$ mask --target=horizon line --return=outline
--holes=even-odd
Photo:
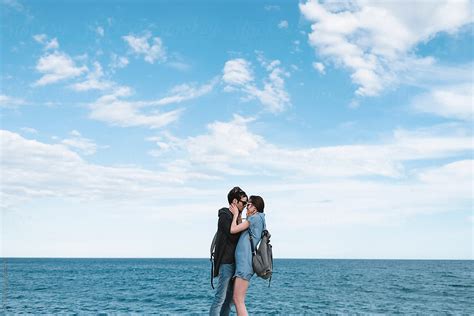
[[[284,257],[274,258],[274,260],[339,260],[394,260],[417,261],[415,260],[424,261],[473,261],[474,258],[308,258],[300,257],[296,258]],[[211,258],[205,257],[36,257],[20,256],[8,257],[0,256],[1,260],[10,259],[132,259],[166,259],[170,260],[183,259],[203,259],[208,260]]]

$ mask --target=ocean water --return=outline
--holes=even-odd
[[[247,296],[247,307],[250,314],[305,314],[328,313],[398,313],[437,314],[441,313],[474,314],[474,261],[390,260],[310,260],[276,259],[274,263],[274,275],[270,288],[267,281],[253,277]],[[207,314],[214,294],[210,286],[210,263],[208,259],[38,259],[2,258],[2,303],[3,313],[95,313]]]

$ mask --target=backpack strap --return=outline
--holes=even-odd
[[[214,271],[214,263],[215,249],[217,236],[217,232],[216,232],[213,238],[210,249],[210,254],[211,268],[211,272],[210,276],[211,284],[212,289],[214,289],[213,281]]]
[[[210,262],[211,260],[211,272],[210,276],[211,286],[213,290],[214,288],[213,281],[214,265],[214,261],[213,259],[215,258],[211,257]]]
[[[250,224],[248,229],[249,233],[249,239],[251,246],[252,255],[255,256],[256,254],[255,246],[254,246],[252,233],[251,231]]]
[[[271,263],[272,270],[272,274],[271,274],[269,279],[269,283],[268,287],[270,287],[270,285],[273,273],[273,251],[271,254],[271,259],[272,265]]]

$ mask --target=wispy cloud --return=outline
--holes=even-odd
[[[70,86],[73,90],[78,91],[103,90],[111,89],[115,84],[114,82],[107,80],[103,79],[104,74],[101,66],[99,62],[94,62],[94,71],[89,71],[85,80],[84,81],[75,83]]]
[[[208,133],[201,135],[180,140],[176,139],[169,139],[169,147],[180,148],[186,153],[184,157],[195,166],[200,166],[214,173],[235,175],[250,173],[256,175],[296,178],[323,177],[342,177],[379,176],[397,179],[407,176],[405,166],[406,162],[454,157],[469,153],[474,147],[467,129],[461,126],[451,125],[441,126],[423,130],[395,130],[391,139],[375,144],[360,144],[307,148],[286,148],[269,142],[260,135],[251,132],[253,118],[245,118],[235,115],[233,120],[228,122],[215,122],[208,125]],[[166,140],[162,139],[162,143],[167,144]],[[241,145],[234,146],[235,142]]]
[[[327,179],[320,181],[301,183],[289,181],[290,183],[270,185],[263,189],[265,196],[270,197],[274,200],[272,217],[275,223],[284,223],[300,230],[312,230],[316,227],[349,227],[353,225],[373,225],[377,227],[388,225],[400,225],[408,218],[418,215],[450,212],[454,205],[465,207],[472,203],[470,188],[472,181],[473,160],[458,160],[453,162],[421,170],[414,170],[410,178],[395,182],[383,182],[374,180],[342,179]],[[294,201],[298,201],[298,217],[306,219],[302,221],[294,218],[283,219],[288,216],[285,210],[294,210]],[[282,196],[292,196],[291,200],[282,198]]]
[[[172,191],[183,192],[182,183],[191,179],[212,179],[203,174],[174,171],[158,172],[134,166],[121,166],[115,167],[88,163],[80,155],[71,149],[77,150],[82,153],[89,154],[95,151],[95,145],[89,140],[84,142],[84,138],[76,131],[72,131],[72,139],[64,140],[59,144],[49,144],[32,139],[25,138],[15,133],[0,129],[0,135],[2,139],[2,204],[14,205],[21,201],[42,197],[68,198],[85,200],[110,198],[124,200],[122,199],[154,196],[155,198],[164,197]],[[178,185],[178,190],[174,189],[172,185]]]
[[[244,86],[252,82],[254,78],[253,74],[250,68],[251,68],[250,62],[241,58],[237,58],[239,59],[235,59],[227,61],[224,66],[222,79],[226,83],[233,86]]]
[[[266,11],[278,11],[280,10],[280,6],[276,5],[265,5],[264,8]]]
[[[122,37],[124,41],[126,41],[131,49],[132,53],[137,56],[144,56],[144,60],[149,63],[153,64],[155,61],[162,62],[166,61],[167,57],[166,50],[164,46],[160,37],[152,37],[151,33],[147,31],[143,36],[137,36],[130,34]]]
[[[112,53],[111,56],[111,60],[109,66],[110,70],[114,73],[116,69],[126,68],[129,63],[129,62],[128,58],[124,56],[120,56],[114,53]]]
[[[4,94],[0,94],[0,107],[13,108],[26,104],[26,101],[23,99],[5,95]]]
[[[40,58],[36,66],[37,71],[44,75],[32,85],[35,86],[43,86],[65,80],[77,77],[88,71],[88,68],[85,66],[77,66],[73,59],[65,53],[56,51],[52,53],[48,53]]]
[[[169,95],[157,101],[156,104],[160,105],[164,105],[169,104],[178,103],[200,97],[211,92],[219,81],[219,77],[213,79],[209,82],[200,86],[194,83],[188,84],[182,84],[174,87],[169,93]]]
[[[167,63],[167,67],[168,66],[172,68],[176,69],[180,71],[187,71],[191,69],[191,65],[187,63],[180,61],[171,61]]]
[[[39,43],[44,45],[44,49],[47,50],[54,50],[59,48],[59,43],[57,39],[58,38],[54,38],[50,40],[49,40],[47,35],[45,34],[37,34],[33,36],[34,40]]]
[[[312,64],[313,68],[319,72],[319,73],[324,74],[325,74],[325,67],[323,63],[319,62],[313,62]]]
[[[341,3],[328,2],[320,3],[314,0],[299,4],[301,12],[305,18],[312,23],[312,30],[308,37],[310,45],[314,47],[319,55],[333,61],[335,65],[340,65],[351,71],[351,79],[358,87],[356,94],[363,96],[372,96],[380,94],[385,88],[400,83],[399,74],[409,73],[411,68],[420,65],[430,65],[434,63],[434,59],[427,57],[417,57],[413,51],[417,44],[428,40],[439,32],[447,32],[454,33],[461,27],[473,21],[472,12],[472,1],[447,1],[418,2],[409,6],[404,6],[394,2],[372,2],[356,1]],[[449,12],[449,18],[446,18],[446,12]]]
[[[290,99],[289,95],[285,89],[285,77],[289,77],[289,73],[284,70],[280,65],[280,60],[267,61],[260,52],[257,52],[259,61],[261,65],[268,72],[268,76],[263,81],[263,88],[258,88],[256,84],[251,64],[249,61],[241,58],[233,59],[226,62],[223,69],[222,79],[226,86],[224,90],[228,92],[239,91],[245,93],[245,100],[257,99],[269,112],[276,113],[284,111],[290,104]]]
[[[29,7],[26,6],[19,1],[15,0],[2,0],[0,3],[0,4],[4,5],[8,8],[14,9],[16,11],[26,16],[26,18],[30,19],[30,20],[34,18],[30,11]]]
[[[284,222],[300,229],[312,229],[319,227],[354,225],[390,225],[398,223],[405,218],[422,214],[446,212],[454,205],[463,205],[472,201],[471,192],[473,160],[467,158],[474,148],[468,126],[452,124],[436,126],[424,129],[406,130],[396,129],[390,138],[385,138],[374,144],[360,144],[314,147],[286,147],[271,142],[261,135],[251,132],[257,120],[236,115],[231,121],[217,121],[207,125],[207,132],[193,137],[178,138],[168,134],[148,139],[155,142],[158,148],[150,153],[161,161],[170,156],[170,163],[162,166],[172,168],[178,168],[182,172],[199,172],[222,179],[230,177],[241,179],[251,175],[251,182],[246,182],[246,189],[251,192],[258,192],[270,200],[273,221],[280,222],[287,216],[286,210],[294,210],[296,201],[298,217],[306,220],[291,220]],[[409,162],[431,161],[429,166],[414,165]],[[274,228],[284,230],[283,226]],[[287,196],[293,197],[289,202]],[[437,159],[442,162],[433,163]]]
[[[38,131],[36,129],[28,127],[22,127],[21,130],[22,131],[26,133],[33,134],[38,134]]]
[[[70,132],[70,138],[63,139],[60,143],[72,149],[73,150],[77,150],[81,153],[85,155],[91,155],[95,154],[97,150],[97,146],[93,140],[85,138],[76,130],[74,130]]]
[[[416,96],[412,102],[412,106],[416,111],[428,113],[444,117],[469,121],[473,121],[474,109],[474,87],[472,82],[449,86],[433,87],[429,92]]]
[[[131,89],[127,87],[117,87],[110,93],[102,96],[90,105],[91,112],[89,117],[96,120],[107,122],[112,125],[125,127],[138,126],[145,126],[151,128],[161,128],[177,120],[184,109],[177,109],[163,112],[155,108],[160,105],[157,100],[149,101],[129,101],[124,99],[132,95]],[[147,112],[144,108],[152,107],[152,110]]]
[[[167,105],[176,104],[198,98],[211,92],[220,80],[217,77],[200,86],[195,83],[188,83],[175,86],[169,91],[165,97],[153,100],[143,101],[131,101],[125,100],[133,95],[132,90],[128,87],[114,85],[112,90],[98,99],[90,106],[91,110],[90,117],[94,119],[106,122],[110,124],[124,127],[137,126],[146,126],[150,128],[161,128],[177,120],[180,116],[184,109],[183,108],[167,111],[159,111],[158,108]]]
[[[96,33],[101,37],[103,37],[105,33],[104,28],[100,26],[99,25],[96,29]]]
[[[48,144],[7,131],[0,131],[4,153],[2,164],[4,179],[2,186],[2,202],[13,206],[20,201],[43,197],[89,200],[100,199],[119,201],[135,200],[150,203],[174,197],[178,202],[185,193],[188,198],[202,196],[202,189],[187,186],[194,178],[203,181],[216,181],[219,177],[201,169],[203,164],[210,166],[230,166],[226,156],[238,162],[252,157],[254,152],[259,152],[253,163],[261,162],[249,171],[245,162],[241,165],[232,165],[234,170],[219,169],[218,174],[234,172],[234,176],[251,172],[253,181],[246,189],[250,192],[258,192],[267,199],[276,231],[281,229],[280,221],[288,215],[284,210],[292,209],[298,200],[298,220],[287,218],[286,224],[299,229],[338,225],[365,224],[373,225],[388,224],[413,215],[447,211],[452,205],[471,199],[472,170],[474,162],[470,160],[458,160],[435,167],[410,170],[409,177],[393,182],[341,177],[326,178],[322,181],[315,181],[310,172],[304,179],[287,178],[283,185],[281,179],[274,181],[263,175],[267,172],[265,150],[262,158],[260,148],[268,145],[264,139],[244,130],[241,138],[234,135],[242,128],[253,123],[255,119],[236,117],[230,123],[216,122],[209,126],[209,134],[182,140],[180,146],[186,146],[187,150],[194,155],[192,160],[176,160],[167,165],[168,169],[159,172],[132,166],[104,166],[86,162],[80,155],[62,144]],[[229,146],[236,138],[242,146]],[[188,215],[194,219],[202,215],[198,213]],[[73,132],[73,137],[81,137],[79,133]],[[206,162],[211,151],[213,159]],[[351,150],[344,152],[350,156]],[[305,164],[312,165],[311,160]],[[287,197],[292,196],[291,202]]]
[[[287,29],[289,25],[288,22],[289,21],[283,20],[279,22],[278,27],[278,28],[283,29]]]

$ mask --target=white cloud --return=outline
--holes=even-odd
[[[409,6],[402,3],[382,1],[352,1],[345,3],[320,3],[314,0],[299,4],[301,12],[312,24],[309,36],[309,42],[317,51],[320,56],[325,57],[334,62],[336,66],[341,66],[350,69],[352,81],[359,86],[356,93],[363,96],[371,96],[379,94],[386,88],[400,82],[400,77],[420,65],[430,65],[434,63],[433,59],[417,57],[412,53],[417,44],[428,40],[438,33],[443,32],[455,33],[459,28],[473,21],[472,14],[472,1],[433,1],[416,2]]]
[[[473,185],[474,160],[463,160],[449,163],[439,168],[433,168],[419,173],[418,177],[421,181],[425,183],[438,184],[443,185],[443,184],[451,182],[453,178],[457,179],[459,181],[458,184],[463,183],[467,184],[464,189],[466,190],[469,189],[470,184]],[[457,187],[459,188],[459,184]],[[450,188],[446,188],[447,190]]]
[[[300,45],[300,41],[298,40],[294,40],[293,43],[293,47],[291,51],[292,54],[296,53],[300,53],[301,52]]]
[[[284,20],[283,20],[279,22],[278,27],[278,28],[283,29],[287,29],[288,27],[288,21]]]
[[[171,67],[180,71],[188,71],[190,68],[191,70],[191,65],[184,62],[178,61],[172,61],[167,63],[167,66]]]
[[[45,50],[54,50],[59,48],[59,44],[57,38],[54,38],[48,41],[48,36],[45,34],[37,34],[33,36],[34,40],[41,44],[43,44]]]
[[[168,95],[160,99],[145,101],[128,101],[123,98],[129,98],[132,94],[131,88],[120,86],[113,86],[113,91],[107,94],[102,96],[90,105],[91,110],[90,117],[94,119],[106,122],[110,124],[126,127],[135,126],[146,126],[150,128],[161,128],[177,120],[183,111],[182,108],[164,112],[156,110],[157,108],[163,106],[171,104],[175,104],[198,98],[211,92],[219,81],[217,77],[200,86],[195,83],[182,84],[172,88]]]
[[[167,57],[166,54],[166,50],[162,42],[161,38],[157,37],[152,38],[152,34],[150,32],[146,32],[142,37],[131,35],[132,34],[121,37],[126,41],[130,47],[133,53],[138,56],[143,55],[146,62],[153,64],[155,61],[162,62],[166,61]]]
[[[155,107],[161,105],[156,101],[129,101],[122,99],[133,95],[129,87],[116,87],[112,93],[102,96],[90,105],[91,111],[90,118],[106,122],[110,124],[124,127],[137,126],[146,126],[150,128],[161,128],[177,120],[184,109],[178,109],[165,112],[160,112]],[[146,107],[153,107],[152,111],[147,113],[142,109]]]
[[[29,18],[30,22],[34,17],[33,16],[30,12],[29,8],[18,1],[16,0],[2,0],[1,2],[2,6],[5,5],[5,7],[8,7],[13,9],[20,13],[24,14],[28,20]]]
[[[104,28],[100,26],[99,25],[96,29],[97,34],[102,37],[103,37],[105,32],[104,33]]]
[[[85,155],[92,155],[96,153],[97,149],[97,145],[92,140],[82,137],[82,135],[76,130],[74,130],[70,132],[71,138],[63,139],[60,143],[68,147],[73,150],[75,149],[84,154]]]
[[[289,160],[278,155],[279,151],[289,153],[294,149],[278,147],[251,131],[255,119],[236,116],[231,122],[214,122],[208,126],[208,133],[194,137],[180,139],[167,135],[148,139],[163,143],[156,146],[175,155],[184,150],[185,155],[171,160],[163,171],[153,171],[134,166],[106,166],[90,163],[64,145],[42,143],[8,131],[1,131],[2,147],[2,204],[15,211],[37,216],[32,222],[32,227],[47,227],[37,219],[44,217],[44,210],[50,216],[62,214],[78,226],[83,221],[92,232],[94,223],[99,223],[97,231],[103,233],[103,220],[97,216],[115,220],[107,234],[123,235],[124,227],[140,227],[140,231],[132,231],[135,242],[149,239],[157,221],[170,228],[186,212],[186,219],[180,223],[190,229],[183,230],[190,236],[198,235],[203,226],[211,233],[203,239],[180,238],[191,242],[191,246],[184,256],[198,256],[203,253],[215,230],[216,210],[225,204],[225,193],[237,182],[249,193],[264,196],[266,203],[265,211],[279,247],[279,257],[384,257],[408,257],[406,247],[419,248],[426,239],[401,238],[405,232],[403,222],[415,216],[469,209],[472,205],[472,160],[458,159],[427,168],[415,167],[405,171],[405,177],[380,181],[372,178],[362,179],[334,176],[321,178],[319,174],[309,172],[300,178],[289,175],[297,168],[289,168],[289,173],[278,172],[271,177],[274,166],[266,167],[268,150],[274,150],[273,160]],[[281,236],[293,236],[292,231],[298,231],[301,236],[316,233],[326,237],[335,227],[338,235],[342,231],[346,232],[344,246],[333,244],[327,246],[333,250],[316,247],[309,241],[294,239],[277,240]],[[407,153],[405,141],[409,139],[419,138],[421,145],[428,137],[443,138],[432,130],[401,133],[377,146],[398,147],[387,150],[386,158],[401,148]],[[412,158],[450,156],[463,150],[465,145],[446,148],[447,140],[439,145],[430,141],[421,152],[407,155]],[[365,246],[370,239],[376,238],[391,241],[379,231],[380,227],[389,227],[389,234],[400,233],[395,242],[404,244],[399,248],[390,248],[390,253],[371,248],[368,252]],[[100,254],[105,244],[79,251],[67,251],[69,244],[55,246],[49,254],[74,256]],[[126,255],[171,256],[177,244],[172,243],[173,247],[155,252],[133,251],[134,245],[121,245],[122,253],[115,252],[115,256]],[[11,241],[9,253],[28,254],[35,251],[13,237],[22,231],[13,232],[10,225],[10,230],[4,234]],[[345,152],[351,161],[364,153],[369,161],[372,148],[354,145]],[[351,244],[353,252],[347,253],[347,243],[362,230],[368,231],[366,235]],[[296,157],[313,149],[336,149],[332,147],[296,148]],[[295,164],[306,163],[311,171],[315,162],[311,160],[296,159]],[[147,222],[153,229],[140,236]],[[331,161],[319,161],[322,170],[327,162],[332,169]],[[420,147],[415,141],[408,147]],[[69,208],[80,205],[77,212]],[[40,204],[47,200],[47,209]],[[295,242],[300,242],[298,249],[294,249]],[[427,224],[424,236],[430,232]],[[219,169],[219,164],[230,169]],[[371,232],[371,227],[377,227],[376,232]],[[71,242],[71,236],[67,235],[66,241]],[[74,138],[81,134],[73,131]],[[37,212],[31,213],[32,204]],[[450,135],[451,140],[460,135]],[[111,246],[117,242],[112,237]],[[45,254],[44,247],[38,255]],[[304,166],[300,166],[300,172],[304,172]],[[443,131],[453,130],[447,126]],[[119,222],[117,216],[123,216]],[[428,217],[417,217],[422,220]]]
[[[59,48],[59,44],[56,38],[54,38],[46,44],[45,48],[46,50],[53,49],[57,49]]]
[[[443,117],[471,121],[473,120],[474,110],[474,87],[472,82],[470,83],[461,84],[452,86],[436,87],[428,92],[415,97],[412,103],[414,109],[421,112],[431,113]]]
[[[125,68],[129,63],[129,59],[123,56],[119,56],[115,54],[113,54],[111,55],[111,59],[110,68],[113,70],[123,68]]]
[[[280,6],[276,5],[265,5],[264,8],[266,11],[278,11],[280,10]]]
[[[317,62],[313,62],[312,64],[313,68],[319,72],[319,73],[324,74],[325,74],[325,67],[323,63]]]
[[[38,42],[39,43],[44,44],[47,38],[47,35],[45,34],[37,34],[33,36],[34,40]]]
[[[99,199],[115,199],[119,200],[138,199],[152,196],[155,198],[164,197],[175,191],[177,197],[188,190],[181,185],[191,179],[212,179],[206,175],[197,173],[189,173],[174,171],[157,172],[134,166],[113,167],[88,163],[77,153],[71,150],[69,146],[82,151],[90,152],[92,147],[89,143],[84,146],[74,142],[69,142],[65,145],[61,144],[49,144],[26,138],[10,131],[0,130],[0,134],[2,141],[2,173],[1,200],[3,205],[15,205],[25,200],[36,199],[43,197],[90,200]],[[79,133],[72,132],[73,138],[81,137]],[[172,186],[176,185],[177,189]]]
[[[239,59],[235,59],[227,61],[224,66],[222,79],[226,83],[230,85],[243,86],[253,81],[254,77],[251,70],[251,66],[249,62],[241,58],[237,58]]]
[[[472,203],[472,194],[473,160],[460,160],[423,170],[413,170],[410,177],[396,182],[387,181],[348,179],[326,179],[322,181],[295,182],[289,181],[283,184],[268,185],[259,190],[274,206],[270,205],[273,223],[283,223],[299,231],[312,230],[316,227],[345,227],[371,225],[378,227],[383,226],[399,226],[408,218],[418,215],[425,215],[450,212],[461,209],[468,209]],[[298,214],[297,218],[292,217],[288,218],[285,210],[291,210]],[[274,230],[285,230],[283,225],[279,227],[274,227]],[[291,196],[290,200],[281,197],[286,196]],[[255,183],[256,189],[262,184]]]
[[[356,99],[354,99],[350,101],[348,106],[350,107],[348,108],[354,109],[358,108],[360,105],[360,101]]]
[[[170,91],[169,95],[161,99],[156,102],[157,105],[163,105],[182,102],[200,97],[212,91],[215,86],[218,82],[218,78],[213,78],[210,82],[205,84],[201,86],[197,86],[196,84],[183,84],[176,86]]]
[[[245,100],[258,99],[263,106],[272,113],[277,113],[285,110],[290,104],[290,98],[285,89],[285,77],[289,77],[289,73],[285,71],[280,65],[280,60],[266,61],[261,52],[257,52],[258,59],[261,65],[268,73],[268,77],[264,79],[262,89],[258,88],[254,82],[254,77],[250,62],[242,58],[234,59],[227,61],[224,66],[222,80],[227,84],[224,90],[228,92],[239,91],[245,93]]]
[[[26,104],[26,101],[20,98],[9,96],[2,94],[0,94],[0,107],[10,108],[14,108],[18,106]]]
[[[10,7],[15,9],[16,10],[21,12],[22,11],[25,9],[23,5],[18,1],[14,0],[3,0],[2,3],[2,4]]]
[[[72,78],[79,76],[88,70],[85,66],[80,67],[76,66],[75,62],[66,54],[61,52],[54,52],[52,53],[48,53],[40,58],[36,66],[37,71],[43,74],[41,78],[34,83],[34,86],[42,86]]]
[[[94,71],[92,72],[89,71],[85,80],[81,82],[78,82],[70,86],[73,90],[78,91],[103,90],[111,89],[115,84],[111,81],[106,80],[102,79],[104,75],[102,68],[99,62],[94,62]]]
[[[157,149],[152,154],[162,161],[169,155],[171,163],[163,167],[178,165],[181,172],[198,172],[224,179],[238,179],[247,192],[261,194],[268,202],[267,209],[275,231],[282,233],[287,232],[288,227],[299,230],[312,230],[316,227],[345,227],[371,225],[378,227],[382,225],[398,225],[407,218],[423,214],[441,213],[456,209],[467,209],[472,200],[473,161],[464,159],[474,148],[470,135],[464,134],[470,127],[450,124],[412,131],[396,130],[390,138],[383,139],[376,144],[361,144],[315,147],[284,147],[270,142],[262,136],[252,132],[255,119],[236,116],[229,122],[218,121],[208,125],[208,131],[201,135],[180,139],[169,135],[148,139],[156,143]],[[425,163],[412,164],[413,161],[429,162],[430,167]],[[446,164],[437,159],[451,160]],[[288,211],[296,216],[288,218]]]
[[[278,146],[269,142],[259,135],[251,132],[250,127],[253,119],[247,119],[236,115],[231,122],[215,122],[208,125],[208,133],[203,135],[180,140],[160,141],[174,148],[180,148],[186,153],[185,158],[194,166],[199,166],[214,174],[251,174],[263,176],[275,176],[279,178],[303,178],[375,176],[380,176],[397,179],[401,179],[407,176],[405,163],[409,161],[448,158],[468,153],[473,150],[474,145],[466,130],[455,125],[448,125],[430,129],[409,131],[405,130],[395,130],[391,139],[375,144],[362,144],[333,146],[309,148],[287,148]]]
[[[148,152],[151,156],[156,157],[164,156],[162,155],[171,152],[169,151],[174,151],[179,152],[181,149],[181,145],[182,141],[180,138],[173,136],[170,132],[166,131],[162,131],[159,135],[148,137],[144,140],[152,142],[158,147],[158,149],[154,149]]]
[[[20,129],[24,132],[31,134],[38,134],[38,131],[36,129],[28,127],[23,127]]]

